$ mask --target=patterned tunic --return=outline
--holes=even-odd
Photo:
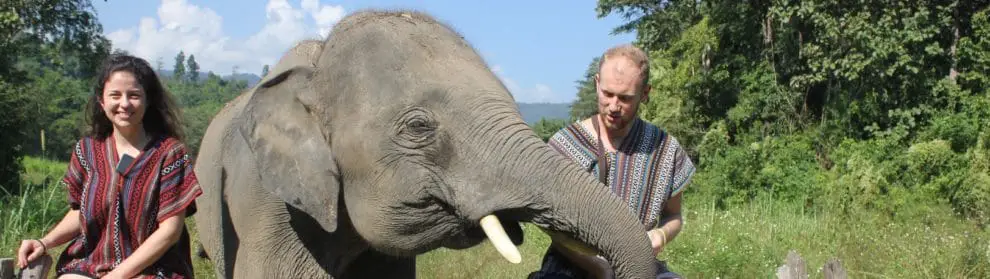
[[[117,171],[118,157],[114,139],[111,135],[105,139],[86,137],[78,141],[70,160],[67,171],[61,182],[68,189],[68,201],[71,208],[80,210],[80,220],[83,225],[81,233],[70,242],[55,266],[57,274],[73,273],[96,277],[105,275],[129,256],[158,228],[158,223],[186,209],[185,216],[196,213],[195,198],[202,193],[193,170],[193,163],[184,145],[173,138],[160,137],[152,140],[121,174]],[[156,261],[140,273],[140,278],[193,278],[189,231],[183,228],[181,239]]]
[[[691,160],[675,138],[656,126],[637,118],[633,122],[629,133],[614,151],[606,151],[609,164],[607,183],[612,192],[626,202],[637,214],[645,229],[659,227],[664,203],[671,197],[683,191],[694,173],[695,168]],[[579,122],[575,122],[556,133],[548,142],[550,146],[576,163],[585,170],[596,176],[599,172],[597,142],[595,132],[587,129]],[[540,271],[534,272],[529,278],[586,278],[584,272],[574,266],[555,250],[551,248],[547,252]]]

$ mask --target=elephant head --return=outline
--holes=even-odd
[[[459,34],[425,14],[407,11],[364,11],[348,16],[336,24],[312,63],[294,63],[269,75],[247,100],[237,132],[245,139],[261,176],[260,185],[289,205],[309,215],[327,234],[338,230],[342,213],[356,232],[375,249],[396,256],[414,256],[440,247],[465,248],[478,244],[488,236],[499,249],[510,252],[515,247],[507,243],[501,225],[507,225],[517,242],[521,239],[518,222],[530,222],[546,230],[563,234],[596,250],[611,262],[618,277],[652,277],[654,269],[650,246],[643,227],[631,210],[593,177],[548,147],[523,121],[510,94],[477,53]]]

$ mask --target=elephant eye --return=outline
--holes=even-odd
[[[408,121],[406,125],[408,129],[407,130],[411,133],[415,135],[422,135],[430,132],[434,130],[433,124],[423,117],[414,117]]]
[[[428,111],[421,108],[413,108],[400,115],[397,127],[398,128],[396,142],[397,143],[408,148],[417,148],[428,145],[433,142],[437,127],[437,123],[431,118],[432,114]]]

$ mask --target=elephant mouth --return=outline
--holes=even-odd
[[[523,220],[519,218],[512,211],[501,211],[487,215],[479,220],[473,220],[465,221],[462,225],[462,229],[456,234],[444,240],[441,246],[452,249],[465,249],[473,247],[486,240],[490,240],[499,252],[511,262],[518,261],[516,256],[511,256],[512,253],[518,254],[518,251],[505,251],[508,249],[515,250],[514,246],[518,246],[522,244],[524,239],[523,230],[521,224]],[[497,224],[496,228],[486,224]],[[510,245],[514,247],[505,247]]]

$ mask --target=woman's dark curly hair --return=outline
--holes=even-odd
[[[92,137],[102,139],[108,137],[113,132],[113,124],[106,116],[100,103],[106,83],[112,74],[119,71],[127,71],[134,75],[137,81],[143,88],[147,104],[147,108],[142,121],[144,129],[154,137],[163,136],[176,138],[181,141],[184,136],[182,128],[180,112],[172,95],[166,90],[161,81],[148,62],[144,59],[128,55],[112,55],[104,61],[101,72],[96,81],[93,93],[90,97],[86,109],[87,120],[90,129],[88,133]]]

